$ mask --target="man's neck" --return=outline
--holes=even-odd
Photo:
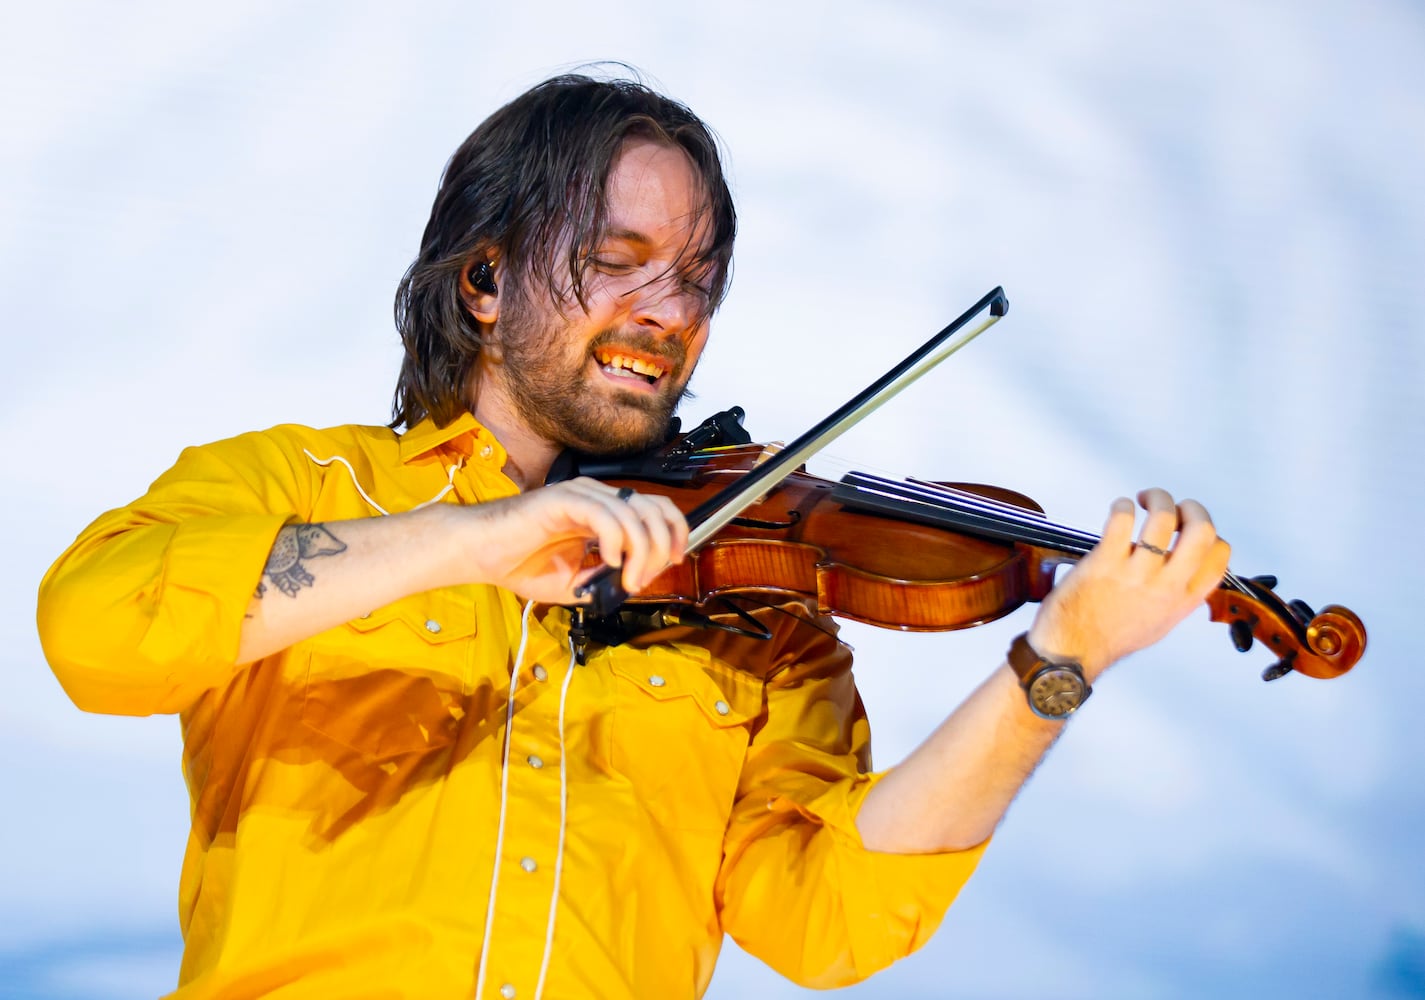
[[[481,414],[477,410],[476,417],[496,438],[504,448],[507,456],[503,471],[523,492],[544,484],[550,468],[560,449],[543,438],[531,433],[528,428],[518,423],[504,425]]]
[[[495,436],[505,450],[507,458],[503,471],[522,492],[543,485],[553,462],[561,448],[530,429],[509,406],[502,404],[495,393],[486,392],[479,397],[472,411],[476,419]]]

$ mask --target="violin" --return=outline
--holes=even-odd
[[[641,594],[631,598],[618,585],[616,571],[605,570],[584,586],[590,604],[571,607],[571,633],[580,657],[589,638],[608,644],[628,638],[630,619],[649,629],[678,623],[722,627],[709,616],[714,607],[735,613],[745,624],[731,630],[766,638],[766,629],[729,600],[730,596],[811,601],[824,614],[903,631],[950,631],[990,622],[1049,594],[1057,567],[1077,561],[1100,540],[1094,534],[1051,522],[1037,502],[1012,490],[986,485],[891,479],[853,472],[834,482],[807,473],[803,460],[895,392],[992,325],[1008,309],[1003,290],[997,288],[890,373],[773,457],[740,426],[744,411],[735,406],[650,453],[614,459],[565,454],[554,466],[549,481],[581,475],[667,497],[689,518],[689,556],[657,576]],[[1350,671],[1364,653],[1367,635],[1362,621],[1346,607],[1329,604],[1318,613],[1301,600],[1283,601],[1271,576],[1242,577],[1229,572],[1207,600],[1212,620],[1226,623],[1235,648],[1245,652],[1258,640],[1278,658],[1262,675],[1272,681],[1293,671],[1324,680]],[[988,320],[964,333],[972,319],[988,309]]]

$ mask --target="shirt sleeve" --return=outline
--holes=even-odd
[[[830,632],[802,625],[779,651],[766,679],[766,717],[751,741],[725,843],[725,859],[717,887],[724,928],[744,948],[793,981],[809,987],[832,988],[858,982],[917,949],[928,940],[979,861],[985,845],[962,851],[912,855],[878,852],[864,847],[854,822],[861,803],[882,774],[870,772],[870,733],[866,715],[852,678],[850,653]]]
[[[141,499],[98,517],[57,560],[40,584],[37,618],[43,650],[63,688],[80,709],[131,715],[178,712],[202,693],[229,680],[235,669],[241,623],[279,529],[308,507],[311,480],[269,431],[186,450]]]

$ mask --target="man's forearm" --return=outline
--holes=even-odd
[[[452,567],[452,508],[435,507],[386,517],[286,526],[279,533],[241,625],[238,662],[251,662],[410,594],[457,582]]]
[[[623,586],[635,593],[670,563],[682,560],[687,530],[683,517],[667,498],[623,494],[597,481],[581,478],[510,497],[467,506],[442,504],[393,516],[318,524],[288,525],[278,536],[240,632],[239,662],[250,662],[410,594],[456,584],[493,584],[542,603],[569,603],[587,572],[590,546],[597,541],[604,563],[624,567]]]
[[[970,848],[989,838],[1018,792],[1065,725],[1041,719],[1030,711],[1015,674],[1003,664],[960,705],[906,760],[886,774],[864,799],[856,823],[864,844],[871,849],[894,853],[921,853]]]
[[[1138,543],[1134,541],[1134,505],[1124,497],[1114,501],[1101,540],[1043,599],[1027,636],[1034,650],[1050,658],[1081,663],[1089,684],[1114,662],[1159,640],[1203,602],[1225,573],[1231,548],[1219,538],[1204,507],[1188,499],[1177,505],[1166,491],[1149,488],[1137,496],[1147,514]],[[864,844],[877,850],[905,853],[962,849],[983,842],[993,831],[1013,799],[1065,724],[1041,719],[1030,710],[1013,670],[1004,663],[907,760],[884,777],[864,799],[857,822]]]

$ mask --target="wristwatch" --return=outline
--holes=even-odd
[[[1084,678],[1081,664],[1070,660],[1048,661],[1029,645],[1027,633],[1022,633],[1013,640],[1008,652],[1008,662],[1016,674],[1025,692],[1029,707],[1038,716],[1053,721],[1063,720],[1079,708],[1093,691]]]

